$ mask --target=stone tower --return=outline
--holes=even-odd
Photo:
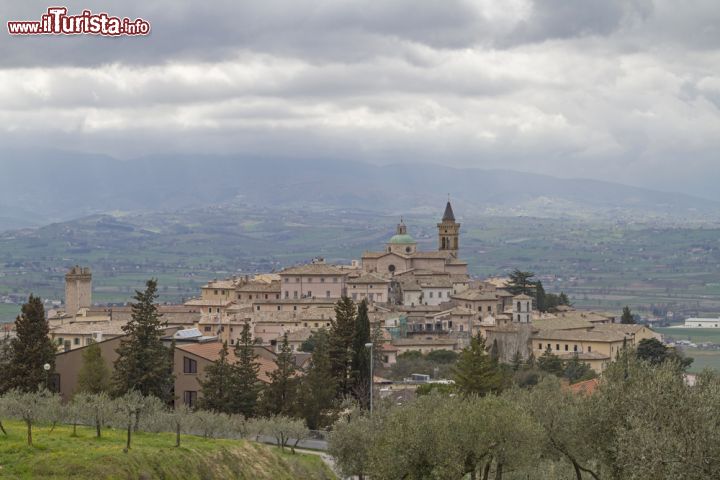
[[[65,276],[65,310],[67,314],[75,316],[79,309],[91,307],[92,301],[92,275],[89,267],[81,267],[77,266],[71,268]]]
[[[522,323],[527,324],[531,323],[532,302],[532,298],[526,295],[522,294],[513,297],[513,322],[518,323]]]
[[[438,251],[448,251],[457,259],[459,247],[459,239],[460,223],[456,222],[450,201],[448,200],[441,222],[437,224],[438,230]]]

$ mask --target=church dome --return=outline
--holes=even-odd
[[[408,234],[396,234],[391,237],[389,241],[390,244],[414,244],[416,243],[412,236]]]

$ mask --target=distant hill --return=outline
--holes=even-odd
[[[268,207],[348,208],[380,211],[413,212],[435,211],[449,195],[462,211],[488,215],[525,215],[547,217],[624,218],[653,217],[682,221],[705,220],[716,221],[720,215],[720,203],[676,193],[666,193],[606,182],[578,179],[561,179],[549,176],[500,170],[458,169],[439,165],[407,164],[379,166],[350,161],[253,159],[225,156],[154,156],[122,161],[107,156],[45,151],[5,152],[0,156],[0,230],[45,224],[97,213],[118,211],[135,213],[237,202]]]

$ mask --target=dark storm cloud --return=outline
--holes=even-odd
[[[20,148],[33,145],[40,139],[48,147],[106,153],[124,158],[149,153],[204,152],[308,158],[356,159],[377,162],[440,162],[460,166],[496,167],[616,180],[695,193],[710,191],[708,179],[716,173],[720,140],[720,7],[716,0],[601,0],[496,0],[290,1],[286,0],[190,2],[185,0],[73,1],[67,4],[72,14],[87,9],[133,18],[141,17],[153,23],[151,36],[133,38],[0,36],[0,145]],[[38,19],[48,4],[0,0],[3,19]]]

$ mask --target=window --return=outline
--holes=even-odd
[[[289,291],[286,291],[285,290],[284,295],[286,299],[289,298]]]
[[[547,349],[551,349],[551,344],[547,344]]]
[[[391,272],[391,273],[395,272],[396,268],[393,264],[389,265],[388,268],[389,272]]]
[[[333,283],[337,283],[338,282],[338,278],[336,277],[332,277],[333,279]]]
[[[405,253],[410,253],[411,251],[411,247],[407,246],[409,247],[406,247],[405,251],[407,252]]]
[[[197,403],[197,391],[184,391],[184,393],[183,397],[185,405],[189,407],[195,407]]]
[[[312,292],[310,291],[308,291],[307,294],[308,297],[312,297]]]
[[[542,350],[542,345],[540,342],[538,345],[538,349],[541,350]]]
[[[356,285],[353,285],[352,288],[355,289],[356,287]]]
[[[304,327],[308,327],[308,323],[306,322],[304,322]]]
[[[204,330],[205,332],[209,332],[211,331],[211,327],[209,326],[204,326]]]
[[[74,337],[74,345],[79,345],[80,343],[80,339],[76,337],[75,339]]]
[[[325,278],[323,277],[321,277],[320,280],[321,283],[325,283]]]
[[[352,298],[353,300],[357,300],[357,293],[352,293]]]
[[[293,298],[297,299],[298,297],[298,293],[299,292],[295,291],[294,290],[293,295],[294,293]]]
[[[265,294],[264,297],[266,299],[268,299],[268,294]]]
[[[429,298],[433,298],[433,292],[431,292],[433,291],[429,292]]]
[[[242,295],[240,294],[238,294],[237,297],[239,300],[242,299]]]
[[[281,306],[279,304],[277,307],[277,311],[280,311],[281,310]]]
[[[250,294],[248,298],[251,299],[252,299],[252,294]]]
[[[589,346],[588,347],[588,352],[592,352],[591,348],[593,347]]]
[[[492,312],[492,306],[488,305],[487,307],[487,311],[490,312]]]
[[[297,309],[297,305],[294,305],[293,308],[294,311],[298,310]]]
[[[331,294],[330,295],[330,291],[326,291],[326,298],[330,298]]]
[[[289,282],[289,278],[285,277],[287,278],[284,278],[284,282],[287,283]]]
[[[260,309],[260,305],[257,305],[256,308],[257,311],[261,310]]]
[[[559,351],[560,349],[559,344],[556,344],[556,350]]]
[[[197,373],[197,361],[188,357],[183,357],[183,373],[189,374],[193,374]]]
[[[298,277],[295,278],[296,283],[299,283],[300,282],[300,278]]]
[[[521,302],[517,302],[517,307],[518,311],[519,311],[523,310],[521,308]]]
[[[315,322],[314,325],[316,327],[320,326],[319,325],[318,322]]]
[[[578,351],[578,349],[577,345],[574,345],[573,351],[576,352]]]
[[[568,351],[569,349],[568,343],[567,345],[566,343],[564,347],[565,351]]]
[[[374,294],[372,293],[369,294],[369,299],[372,301],[374,301]]]

